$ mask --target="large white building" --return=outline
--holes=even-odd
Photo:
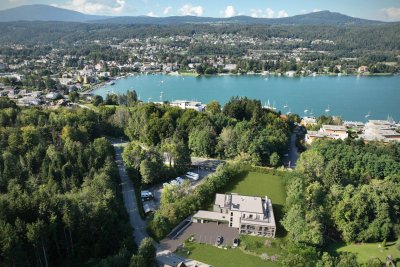
[[[213,211],[208,211],[200,210],[193,216],[192,221],[196,223],[205,223],[210,222],[227,223],[231,227],[237,228],[240,234],[245,234],[265,236],[274,238],[276,233],[276,227],[271,200],[266,197],[265,198],[252,196],[245,196],[231,193],[233,194],[216,194],[215,202],[213,206]]]
[[[392,141],[400,141],[400,134],[396,131],[397,125],[392,121],[393,122],[386,120],[369,120],[369,122],[365,124],[364,132],[361,136],[366,142],[373,141],[389,142]]]
[[[307,131],[307,133],[305,139],[306,143],[311,144],[314,139],[321,139],[323,138],[335,140],[336,139],[340,139],[345,140],[348,136],[348,132],[347,134],[348,129],[344,126],[338,125],[322,125],[322,128],[318,131]]]
[[[170,106],[173,106],[178,107],[182,109],[192,109],[200,112],[205,110],[206,105],[205,105],[200,102],[195,101],[179,100],[175,100],[170,103]]]

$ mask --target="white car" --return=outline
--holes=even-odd
[[[186,175],[189,179],[197,181],[199,178],[199,174],[191,172],[188,172]]]
[[[154,198],[153,194],[149,191],[146,190],[142,191],[141,192],[141,197],[143,201],[150,200]]]
[[[173,179],[170,183],[170,185],[176,186],[179,185],[178,181],[174,180]]]
[[[184,179],[180,177],[177,177],[175,180],[180,184],[182,184],[184,181]]]

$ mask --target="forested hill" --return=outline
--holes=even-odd
[[[361,54],[373,51],[395,51],[400,50],[400,23],[392,23],[379,25],[363,26],[298,25],[294,26],[284,25],[215,25],[203,24],[195,25],[191,24],[173,25],[127,25],[105,24],[94,24],[67,22],[8,22],[0,24],[2,31],[0,38],[0,45],[7,45],[14,43],[29,45],[49,45],[55,47],[76,43],[88,42],[98,40],[110,40],[110,42],[132,38],[141,38],[157,36],[162,37],[168,37],[180,35],[191,36],[198,34],[239,34],[243,36],[256,37],[266,40],[271,37],[292,38],[300,38],[310,45],[314,39],[331,40],[336,44],[319,48],[331,51],[342,51],[341,56],[345,55],[348,51]]]
[[[383,22],[356,18],[334,12],[326,11],[321,11],[302,15],[298,15],[290,17],[280,18],[256,18],[248,16],[238,16],[227,18],[198,17],[194,16],[182,16],[160,17],[136,16],[107,18],[102,20],[92,21],[95,22],[102,23],[125,24],[159,24],[163,25],[192,23],[193,24],[213,24],[217,23],[222,24],[251,24],[274,25],[371,25],[386,24]]]
[[[193,16],[180,16],[160,17],[138,16],[113,17],[99,16],[85,14],[71,10],[45,5],[26,5],[18,7],[0,11],[0,22],[27,21],[57,21],[80,22],[100,23],[123,24],[154,24],[159,25],[182,24],[192,23],[197,24],[252,24],[285,25],[371,25],[384,24],[384,22],[356,18],[334,12],[326,11],[322,11],[305,14],[282,18],[256,18],[248,16],[238,16],[227,18],[199,17]]]
[[[104,16],[89,15],[74,11],[57,7],[45,5],[26,5],[22,6],[5,10],[0,10],[0,22],[21,21],[55,21],[78,22],[83,22],[91,20],[98,20],[107,18]]]

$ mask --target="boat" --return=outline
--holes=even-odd
[[[288,108],[288,104],[287,103],[282,107],[287,108]]]
[[[309,114],[310,115],[314,115],[312,108]]]
[[[273,103],[272,109],[274,110],[278,109],[275,107],[275,100]]]
[[[164,92],[161,91],[160,94],[160,102],[162,102],[162,100]]]
[[[366,118],[370,117],[370,112],[367,112],[369,113],[365,115],[365,119]]]
[[[270,104],[269,98],[266,104],[265,102],[264,108],[268,109],[272,109],[272,106]]]
[[[308,113],[308,109],[307,107],[304,111],[304,113]]]
[[[285,114],[287,115],[291,115],[292,114],[290,108],[289,111]]]
[[[115,82],[114,81],[110,81],[105,83],[108,85],[112,85],[111,86],[115,85]]]
[[[329,104],[328,106],[325,110],[326,113],[329,113],[330,111],[330,109]]]

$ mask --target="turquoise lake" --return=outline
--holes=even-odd
[[[306,110],[313,111],[315,117],[324,114],[341,116],[345,120],[367,121],[366,114],[370,114],[369,119],[386,119],[388,115],[392,116],[396,121],[400,120],[400,76],[334,76],[301,77],[295,78],[251,75],[231,76],[213,76],[207,77],[175,76],[158,74],[160,75],[137,75],[117,80],[113,86],[109,85],[96,89],[93,93],[98,94],[104,97],[110,93],[123,93],[134,88],[142,101],[160,101],[161,91],[163,101],[182,100],[195,100],[207,103],[212,100],[217,100],[223,105],[233,96],[245,96],[249,98],[261,100],[263,105],[268,101],[284,114],[289,111],[303,116],[307,115]],[[329,107],[330,113],[324,112]],[[287,104],[288,108],[283,108]]]

